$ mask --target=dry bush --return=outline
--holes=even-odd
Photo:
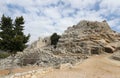
[[[21,59],[21,64],[25,66],[26,65],[31,64],[32,65],[36,63],[39,59],[39,53],[35,52],[31,53],[29,53],[24,55]]]

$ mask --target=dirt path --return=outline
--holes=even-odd
[[[77,65],[74,67],[70,69],[55,70],[55,71],[48,73],[47,74],[43,76],[42,78],[115,78],[120,78],[120,63],[119,61],[111,60],[113,59],[109,59],[107,58],[111,55],[101,55],[97,56],[93,56],[86,60],[81,64]],[[39,77],[39,74],[38,77],[38,78],[41,78],[41,77]]]
[[[25,66],[21,68],[18,68],[12,69],[12,73],[16,73],[27,72],[28,71],[40,69],[42,67],[34,66]],[[0,76],[3,76],[8,75],[8,74],[10,70],[8,69],[4,70],[0,70]]]

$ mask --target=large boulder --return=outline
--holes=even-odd
[[[118,50],[118,51],[114,53],[111,57],[112,59],[120,61],[120,50]]]

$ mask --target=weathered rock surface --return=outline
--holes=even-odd
[[[112,59],[120,61],[120,50],[118,51],[111,56]]]
[[[59,40],[57,47],[57,51],[65,54],[68,53],[78,53],[90,55],[93,54],[99,54],[104,52],[105,51],[112,51],[109,53],[111,53],[117,49],[117,48],[113,46],[115,45],[110,43],[115,43],[119,41],[119,34],[112,30],[111,29],[107,23],[106,21],[101,22],[93,21],[95,22],[88,21],[84,21],[86,20],[82,21],[76,25],[73,26],[68,28],[63,34]]]
[[[20,61],[18,63],[20,66],[21,64],[26,65],[30,64],[33,65],[37,65],[45,67],[54,66],[52,67],[60,66],[60,64],[69,63],[73,64],[79,61],[80,61],[81,57],[79,58],[74,56],[66,55],[67,56],[61,55],[54,55],[52,51],[48,50],[41,49],[37,48],[39,49],[32,49],[28,51],[30,52],[26,51],[24,53],[18,54],[17,53],[16,58],[20,58]]]
[[[117,49],[117,51],[110,57],[116,60],[120,61],[120,41],[118,42],[112,44],[113,45],[114,44],[114,47],[118,48]]]
[[[25,50],[38,48],[44,47],[48,45],[50,45],[50,41],[49,37],[44,37],[46,38],[40,38],[36,41],[34,42],[25,49]]]

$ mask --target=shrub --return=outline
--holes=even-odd
[[[10,53],[4,52],[0,52],[0,59],[3,59],[8,57],[9,55],[10,57]]]
[[[55,45],[56,46],[58,41],[60,37],[61,36],[56,34],[58,33],[52,33],[54,34],[50,37],[51,43],[51,45]]]

